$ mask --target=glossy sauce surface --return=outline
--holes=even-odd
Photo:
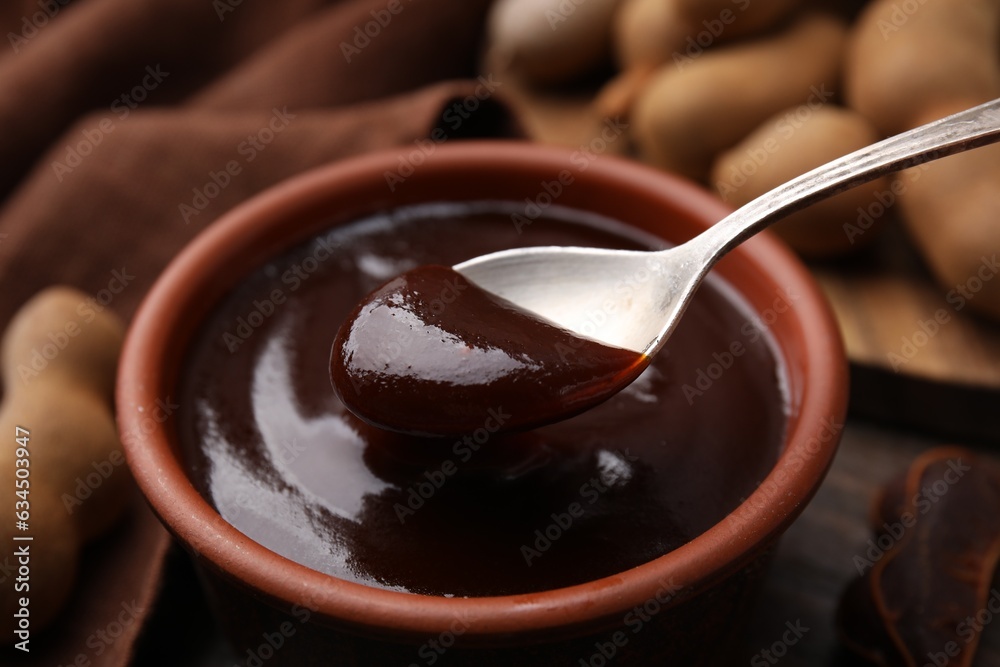
[[[557,421],[601,403],[606,395],[625,385],[644,355],[583,338],[475,285],[450,267],[426,264],[391,280],[364,299],[348,317],[334,341],[331,357],[331,377],[338,395],[350,411],[375,426],[407,434],[441,437],[468,434],[483,425],[491,407],[502,405],[510,415],[499,428],[503,433]]]
[[[371,427],[348,411],[330,386],[330,341],[359,301],[379,285],[421,264],[452,265],[467,258],[509,247],[571,245],[640,249],[660,247],[658,240],[620,225],[552,207],[520,235],[509,219],[517,204],[484,203],[428,206],[402,210],[336,228],[284,254],[252,273],[216,307],[191,344],[181,376],[178,431],[193,483],[232,525],[269,549],[312,568],[367,585],[433,595],[478,596],[530,592],[580,583],[632,568],[676,548],[719,521],[756,488],[775,462],[784,433],[786,399],[772,344],[731,288],[716,280],[706,281],[664,351],[635,382],[606,402],[566,421],[518,434],[500,435],[497,428],[514,412],[501,402],[488,409],[477,429],[452,438],[420,439]],[[719,361],[738,341],[744,350],[723,367]]]

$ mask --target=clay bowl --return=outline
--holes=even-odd
[[[613,217],[676,242],[686,240],[726,214],[728,209],[708,193],[678,178],[618,159],[583,160],[566,150],[520,143],[477,142],[440,146],[429,156],[418,150],[388,151],[325,166],[278,185],[236,208],[206,230],[174,260],[151,290],[132,324],[121,360],[117,392],[118,419],[131,469],[154,512],[194,557],[225,632],[246,664],[288,665],[331,664],[376,667],[383,665],[575,665],[724,664],[752,609],[753,597],[777,540],[805,506],[821,482],[835,452],[846,404],[846,365],[838,331],[827,304],[805,269],[782,244],[765,234],[750,240],[715,268],[769,324],[783,358],[791,405],[783,451],[764,482],[723,520],[678,549],[627,572],[572,587],[518,596],[449,599],[375,589],[319,573],[279,556],[234,529],[196,492],[185,472],[171,418],[152,426],[143,409],[166,397],[175,397],[178,368],[197,326],[221,296],[266,259],[328,227],[336,216],[352,218],[391,206],[433,201],[538,198],[541,185],[566,170],[574,182],[559,195],[559,204]],[[799,294],[795,307],[779,318],[767,316],[779,289]],[[391,192],[383,174],[397,170],[403,159],[415,167]]]

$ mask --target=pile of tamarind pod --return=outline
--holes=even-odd
[[[0,486],[4,500],[0,505],[0,543],[20,548],[12,561],[13,573],[0,584],[0,613],[4,620],[3,642],[17,642],[17,635],[9,629],[27,612],[32,633],[42,630],[66,604],[76,580],[78,555],[84,544],[109,530],[122,514],[129,500],[131,483],[111,410],[117,361],[124,334],[123,324],[109,311],[103,310],[86,294],[67,287],[49,287],[24,305],[10,322],[0,342],[0,360],[4,390],[0,411]]]
[[[704,183],[735,208],[803,172],[883,138],[1000,96],[1000,0],[856,0],[852,2],[806,2],[802,0],[498,0],[492,9],[486,65],[504,67],[535,87],[566,84],[595,75],[605,62],[614,61],[619,72],[597,93],[593,108],[603,116],[627,118],[634,154],[645,162]],[[1000,249],[1000,188],[995,173],[1000,163],[1000,147],[988,147],[918,167],[841,194],[779,223],[774,229],[800,253],[811,258],[844,255],[870,242],[887,219],[900,218],[945,291],[974,282],[976,296],[968,304],[988,315],[1000,318],[1000,280],[990,280],[999,271],[992,255]]]

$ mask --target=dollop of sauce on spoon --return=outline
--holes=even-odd
[[[343,404],[363,420],[384,429],[420,436],[452,436],[488,426],[492,432],[522,430],[571,417],[606,400],[635,377],[634,368],[643,361],[642,353],[614,347],[580,336],[479,287],[448,266],[430,265],[418,267],[390,281],[364,299],[353,311],[338,332],[332,348],[330,368],[333,384]]]

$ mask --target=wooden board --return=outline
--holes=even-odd
[[[917,252],[910,244],[900,225],[885,231],[872,251],[854,260],[833,265],[811,267],[833,306],[839,320],[847,349],[853,361],[897,373],[949,383],[959,383],[990,388],[1000,388],[1000,326],[974,314],[968,306],[956,309],[961,302],[947,301],[947,290],[937,285],[921,263]]]
[[[928,272],[901,226],[890,227],[868,253],[836,265],[811,267],[837,315],[852,368],[851,414],[960,440],[996,443],[1000,438],[1000,325],[974,314],[967,306],[959,309]]]

